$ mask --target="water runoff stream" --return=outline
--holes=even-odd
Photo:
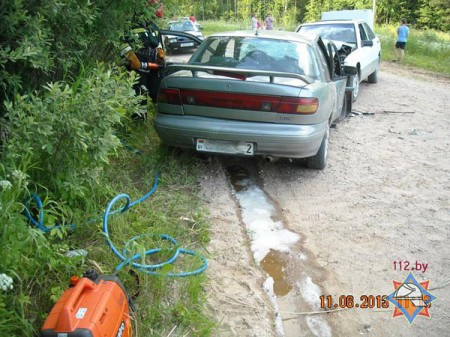
[[[257,181],[258,174],[253,162],[248,165],[228,165],[224,162],[234,195],[239,206],[240,218],[245,228],[255,263],[259,266],[265,276],[263,287],[273,307],[276,333],[278,337],[290,337],[309,336],[328,337],[332,336],[332,329],[323,314],[318,314],[313,312],[322,312],[319,299],[323,292],[317,283],[326,276],[324,270],[315,263],[308,252],[302,247],[302,236],[292,231],[282,216],[278,206],[260,186]],[[239,164],[248,163],[244,161],[239,161]]]

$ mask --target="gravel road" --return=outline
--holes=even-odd
[[[390,63],[383,63],[377,84],[362,83],[360,97],[353,107],[354,114],[331,130],[328,166],[322,171],[313,171],[283,160],[271,163],[260,160],[213,156],[204,162],[201,178],[201,194],[211,213],[212,239],[208,248],[210,265],[207,271],[210,280],[206,288],[210,310],[221,324],[213,336],[356,336],[365,335],[377,337],[394,336],[447,336],[450,330],[448,311],[450,305],[450,205],[450,79]],[[237,177],[230,168],[242,167],[245,176],[275,208],[275,220],[300,238],[289,250],[272,256],[278,269],[267,269],[255,260],[252,249],[252,235],[245,222],[244,210],[237,197],[239,192],[231,181]],[[405,315],[393,317],[395,305],[391,302],[383,306],[382,296],[391,294],[411,274],[424,290],[435,297],[427,311],[422,308],[411,324]],[[288,294],[274,295],[275,284],[287,284]]]

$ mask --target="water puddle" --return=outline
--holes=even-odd
[[[276,296],[285,296],[291,291],[293,287],[290,281],[285,274],[286,267],[288,261],[284,258],[283,254],[278,251],[270,250],[268,254],[264,257],[260,264],[265,271],[271,276],[274,282],[273,285],[273,291]]]
[[[301,236],[289,230],[283,221],[269,196],[258,185],[251,177],[247,169],[239,166],[228,166],[227,169],[236,199],[240,207],[241,219],[245,226],[250,243],[251,250],[255,261],[267,274],[263,287],[275,310],[275,328],[277,336],[283,337],[300,336],[299,331],[309,332],[318,337],[332,337],[332,331],[324,317],[312,315],[296,315],[296,312],[304,312],[321,310],[318,306],[319,298],[322,293],[320,288],[311,279],[322,279],[322,271],[317,268],[303,251],[299,251]]]
[[[290,247],[300,239],[299,235],[286,229],[282,221],[278,219],[275,208],[270,201],[265,192],[250,180],[247,171],[239,167],[230,167],[228,170],[232,184],[235,190],[235,195],[241,208],[242,219],[246,226],[251,243],[251,247],[256,263],[260,265],[265,272],[273,279],[273,293],[278,296],[285,296],[293,287],[285,273],[286,266],[288,259],[284,256],[290,252]]]

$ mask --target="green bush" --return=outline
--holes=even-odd
[[[197,169],[188,155],[182,162],[159,149],[159,142],[151,122],[137,124],[129,118],[142,100],[134,94],[135,75],[98,62],[117,63],[119,59],[116,47],[120,42],[120,35],[129,25],[130,14],[143,9],[147,2],[98,0],[94,2],[66,1],[19,1],[6,2],[0,6],[0,151],[0,282],[12,280],[11,286],[0,287],[0,325],[5,336],[36,336],[50,310],[66,288],[71,275],[80,275],[89,267],[109,275],[120,262],[108,248],[101,227],[101,215],[111,197],[124,190],[134,200],[147,193],[153,183],[156,170],[164,171],[157,197],[112,220],[114,238],[120,250],[134,236],[141,234],[156,235],[163,233],[175,236],[182,246],[191,249],[200,249],[208,240],[208,226],[194,187]],[[187,280],[142,275],[142,295],[137,300],[138,329],[146,336],[161,335],[168,325],[177,324],[180,334],[205,335],[213,328],[214,322],[202,314],[204,275]],[[25,206],[29,208],[35,220],[41,220],[46,227],[75,223],[75,231],[68,232],[63,225],[45,234],[32,226],[24,213]],[[198,268],[199,261],[186,258],[173,269],[179,271]],[[135,283],[125,267],[119,276],[132,294]],[[68,250],[81,248],[88,251],[88,258],[65,256]],[[40,219],[36,201],[27,202],[33,192],[42,199],[44,216]],[[154,242],[141,242],[128,247],[131,254],[142,251]],[[138,156],[121,145],[122,139],[138,147],[143,156]],[[147,315],[153,316],[153,320],[146,320]],[[164,3],[170,7],[170,0]]]
[[[0,289],[0,324],[2,328],[2,334],[6,336],[32,336],[36,334],[36,330],[43,322],[42,308],[50,307],[54,302],[55,298],[59,297],[66,286],[68,278],[83,264],[82,258],[70,259],[63,254],[69,246],[55,237],[46,238],[42,232],[30,227],[23,214],[23,195],[27,193],[29,181],[27,175],[23,172],[24,168],[7,171],[4,166],[0,166],[0,238],[2,243],[0,247],[0,271],[13,279],[12,289]]]
[[[46,85],[43,95],[32,94],[16,97],[15,102],[5,103],[9,135],[5,147],[5,158],[8,163],[19,163],[26,157],[31,164],[28,169],[31,180],[45,186],[56,200],[66,200],[71,207],[91,196],[99,195],[102,189],[99,185],[102,180],[102,167],[108,164],[109,158],[121,144],[114,132],[126,117],[130,116],[139,99],[132,88],[134,77],[118,70],[107,70],[103,65],[97,68],[82,72],[74,83],[58,82]],[[81,203],[85,208],[87,203]]]

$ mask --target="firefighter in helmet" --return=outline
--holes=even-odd
[[[153,20],[149,19],[142,20],[142,17],[135,15],[131,29],[123,38],[120,54],[126,61],[126,69],[138,72],[139,76],[139,80],[134,87],[136,94],[150,97],[155,104],[157,95],[160,82],[163,76],[162,71],[165,65],[165,53],[161,44],[161,40],[158,27]],[[156,4],[155,16],[161,18],[163,15],[163,4],[156,0],[150,0],[146,2],[152,6]],[[143,106],[139,114],[145,118],[147,109],[147,100],[145,99],[140,103]]]

